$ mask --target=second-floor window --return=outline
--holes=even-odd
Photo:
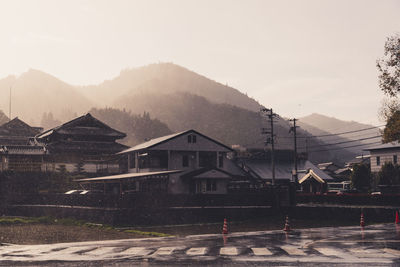
[[[218,162],[218,166],[219,168],[223,168],[224,164],[224,158],[223,154],[219,154]]]
[[[380,156],[377,156],[376,158],[376,162],[377,166],[380,166]]]
[[[189,135],[187,136],[188,140],[188,143],[196,143],[197,142],[197,138],[196,135]]]

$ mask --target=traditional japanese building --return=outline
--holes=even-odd
[[[17,117],[12,120],[0,126],[0,156],[1,160],[0,165],[0,171],[30,172],[35,171],[41,171],[44,156],[46,152],[43,146],[37,145],[33,145],[34,136],[40,133],[43,129],[39,127],[31,127]]]
[[[36,136],[35,141],[36,143],[44,146],[47,152],[43,169],[45,171],[61,171],[95,173],[119,173],[119,163],[115,154],[127,148],[128,147],[115,141],[123,138],[127,135],[112,128],[95,118],[89,113],[54,128],[48,130]]]

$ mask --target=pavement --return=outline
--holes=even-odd
[[[40,245],[24,245],[2,244],[0,248],[0,266],[7,266],[104,266],[130,266],[134,265],[149,266],[240,266],[248,265],[255,266],[313,266],[317,265],[330,266],[400,266],[400,226],[393,224],[378,224],[364,227],[336,227],[293,230],[287,233],[281,230],[277,231],[268,231],[233,233],[229,234],[195,235],[183,237],[149,238],[52,244]]]

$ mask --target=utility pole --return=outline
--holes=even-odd
[[[269,142],[267,138],[267,143],[271,143],[271,158],[272,178],[272,184],[274,187],[275,183],[275,157],[274,142],[275,144],[274,135],[274,129],[273,119],[276,115],[277,114],[273,113],[272,107],[271,109],[269,109],[264,108],[260,110],[265,113],[268,112],[267,115],[270,121],[270,130],[269,132],[265,131],[262,132],[265,134],[270,134],[270,140]]]
[[[9,96],[9,121],[11,121],[11,88],[12,88],[10,85]]]
[[[297,185],[298,181],[298,173],[297,175],[298,170],[297,153],[297,133],[296,128],[299,126],[296,126],[296,121],[299,120],[295,118],[288,120],[293,122],[293,127],[291,127],[289,132],[293,131],[294,135],[294,171],[293,175],[294,177],[294,181]]]

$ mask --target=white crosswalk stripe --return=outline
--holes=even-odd
[[[287,246],[281,246],[281,250],[282,249],[287,253],[290,255],[297,256],[305,256],[306,254],[301,250],[296,247],[292,246],[285,245]]]
[[[259,256],[266,256],[273,255],[273,254],[269,249],[265,248],[259,248],[255,247],[257,248],[251,248],[252,252],[253,250],[254,255]]]
[[[94,250],[89,251],[84,254],[88,255],[99,256],[109,254],[113,252],[118,247],[99,247],[101,248],[97,248]]]
[[[236,247],[222,247],[220,250],[220,255],[222,255],[233,256],[238,254],[238,251]]]
[[[206,252],[207,248],[205,247],[194,247],[192,248],[191,248],[187,251],[186,252],[187,255],[192,256],[197,256],[204,255]]]
[[[343,255],[343,251],[340,251],[336,249],[330,248],[322,247],[320,248],[313,248],[316,250],[320,253],[326,256],[334,256],[341,257],[339,256]]]
[[[136,256],[144,256],[149,254],[153,251],[151,250],[149,250],[144,247],[131,247],[117,254],[121,255]]]
[[[177,247],[162,247],[158,249],[153,255],[163,256],[167,255],[171,255]]]
[[[393,249],[389,248],[384,248],[383,250],[384,252],[389,253],[396,256],[400,256],[400,250]]]

